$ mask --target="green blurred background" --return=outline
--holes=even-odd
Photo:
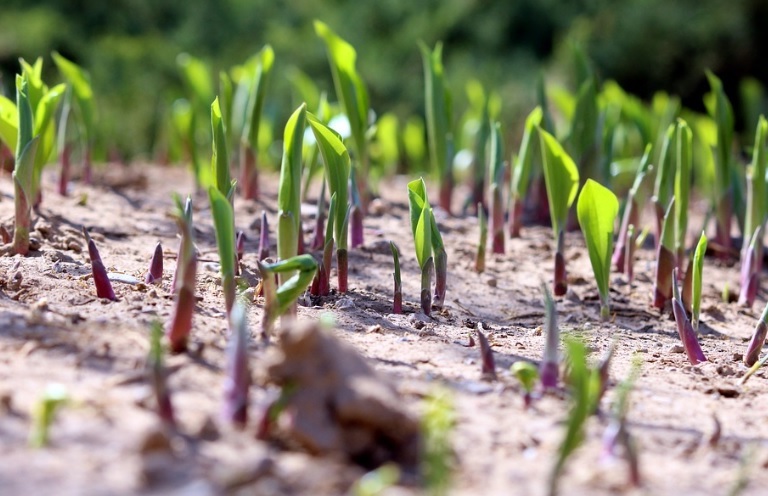
[[[684,105],[702,110],[701,96],[708,90],[704,69],[709,67],[722,78],[735,107],[739,127],[738,85],[746,75],[766,83],[768,70],[761,50],[768,45],[768,3],[764,0],[522,0],[510,1],[468,0],[288,1],[254,0],[111,0],[5,0],[0,8],[0,69],[3,91],[8,96],[20,56],[32,60],[41,55],[46,57],[44,78],[50,82],[58,78],[49,54],[54,49],[90,70],[99,108],[99,130],[103,148],[112,148],[124,158],[155,159],[162,156],[170,104],[185,93],[175,57],[185,51],[209,63],[215,74],[243,61],[269,42],[276,51],[276,65],[268,96],[267,112],[279,123],[286,119],[294,102],[284,72],[289,66],[298,66],[333,96],[332,84],[324,47],[313,32],[312,19],[322,19],[358,49],[358,68],[369,88],[372,108],[380,114],[391,111],[402,118],[423,112],[423,80],[421,58],[415,42],[421,39],[431,45],[443,39],[446,70],[456,98],[464,98],[464,82],[475,77],[501,95],[504,121],[520,121],[533,105],[535,80],[543,70],[549,80],[568,85],[572,68],[568,44],[575,41],[585,48],[602,79],[616,79],[626,90],[648,99],[658,89],[681,95]]]

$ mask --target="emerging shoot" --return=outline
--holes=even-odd
[[[167,385],[167,372],[164,365],[164,349],[162,343],[163,332],[162,325],[156,321],[151,325],[150,336],[150,349],[146,367],[156,404],[157,412],[159,418],[167,427],[175,427],[175,419],[173,406],[171,400],[170,392]]]
[[[304,254],[270,264],[259,262],[258,266],[262,277],[262,285],[265,299],[264,312],[262,323],[262,338],[267,339],[271,335],[276,320],[294,306],[297,300],[310,284],[317,270],[317,263],[312,255]],[[275,274],[284,279],[278,288],[275,282]],[[289,278],[285,279],[285,274],[292,274]]]
[[[557,321],[557,314],[554,300],[545,284],[542,284],[542,291],[544,296],[545,318],[545,331],[546,339],[544,355],[541,362],[539,372],[539,376],[541,380],[541,385],[544,392],[556,390],[558,386],[559,374],[559,356],[558,352],[560,333]]]
[[[145,282],[148,284],[162,284],[163,268],[163,252],[161,243],[158,242],[152,256],[149,269],[145,277]]]
[[[394,242],[390,241],[390,247],[393,258],[394,270],[393,274],[394,284],[393,313],[398,314],[402,314],[402,288],[400,267],[399,254],[398,250]]]
[[[675,199],[673,195],[665,215],[661,232],[661,238],[657,248],[657,259],[655,273],[654,298],[654,308],[663,309],[672,295],[672,272],[676,265],[676,259],[674,249],[674,209]]]
[[[768,304],[767,304],[761,315],[748,346],[747,351],[744,356],[744,364],[748,366],[752,366],[757,362],[768,333]]]
[[[110,281],[108,277],[107,271],[102,261],[98,250],[94,242],[87,231],[83,226],[83,232],[87,245],[92,268],[92,274],[98,297],[113,301],[117,300]]]
[[[692,365],[696,365],[707,360],[699,343],[695,332],[688,318],[681,298],[677,280],[677,267],[672,271],[672,286],[674,295],[672,303],[673,311],[679,334],[689,361]]]
[[[177,195],[175,199],[176,209],[175,216],[177,225],[181,233],[181,242],[178,254],[176,271],[174,277],[173,290],[175,294],[175,302],[172,317],[166,329],[166,335],[168,339],[170,351],[174,353],[179,353],[186,350],[189,335],[191,331],[193,315],[196,302],[195,295],[197,264],[197,256],[194,242],[193,215],[191,198],[188,196],[183,206],[180,199]]]
[[[233,423],[236,427],[242,428],[247,424],[248,396],[251,381],[251,377],[248,362],[248,348],[249,334],[245,307],[239,301],[233,308],[230,319],[230,334],[227,355],[226,375],[224,385],[224,417],[226,421]]]
[[[479,239],[475,262],[475,270],[478,274],[484,272],[486,264],[486,256],[487,244],[488,230],[486,216],[481,204],[479,202],[477,206],[479,229]]]
[[[694,253],[692,269],[693,269],[692,278],[692,300],[691,304],[692,312],[692,324],[694,331],[698,332],[701,303],[704,257],[706,252],[708,240],[703,231],[698,242]]]

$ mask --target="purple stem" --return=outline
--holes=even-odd
[[[163,252],[161,243],[158,242],[151,258],[149,270],[145,278],[145,282],[148,284],[162,284],[163,268]]]
[[[258,255],[259,261],[263,261],[265,259],[269,257],[269,228],[266,211],[262,211],[261,218],[261,227],[259,249]]]
[[[490,380],[496,380],[497,376],[495,370],[495,362],[492,350],[488,341],[482,331],[482,327],[479,323],[477,331],[478,339],[480,348],[482,365],[481,368],[481,375],[483,379]]]
[[[690,363],[694,365],[708,360],[707,359],[699,343],[695,332],[686,314],[685,309],[681,300],[677,280],[677,268],[673,269],[672,281],[674,297],[672,303],[673,313],[677,324],[678,332]]]
[[[83,233],[86,239],[92,268],[93,277],[97,292],[97,297],[108,299],[112,301],[117,301],[116,297],[108,277],[106,269],[101,259],[97,248],[86,229],[83,226]]]

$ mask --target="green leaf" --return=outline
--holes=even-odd
[[[654,191],[655,200],[658,204],[663,206],[668,204],[671,197],[674,193],[674,179],[676,176],[676,152],[677,148],[676,141],[676,125],[673,123],[667,127],[661,147]]]
[[[257,62],[251,80],[251,84],[245,119],[245,124],[243,128],[243,141],[248,143],[253,150],[258,150],[260,124],[268,82],[271,74],[274,61],[274,52],[271,46],[267,44],[262,49],[256,56]]]
[[[56,52],[52,52],[52,57],[59,70],[73,89],[74,93],[83,122],[87,142],[93,139],[93,130],[95,115],[95,104],[89,74],[79,66],[68,60]]]
[[[501,129],[501,124],[498,122],[494,122],[491,128],[490,145],[490,155],[489,159],[491,167],[491,182],[496,184],[500,188],[504,180],[504,166],[503,139]]]
[[[704,257],[706,252],[708,239],[703,231],[698,242],[694,253],[693,262],[692,287],[692,319],[695,330],[697,329],[701,305]]]
[[[393,258],[394,270],[394,279],[399,286],[401,279],[400,264],[399,257],[399,253],[397,248],[394,242],[390,240],[390,247]]]
[[[25,77],[21,75],[16,75],[16,92],[17,100],[16,105],[18,112],[17,145],[15,151],[15,157],[17,162],[19,162],[23,151],[26,150],[27,146],[34,136],[34,115],[29,100],[28,87],[28,83]]]
[[[415,229],[414,237],[414,241],[417,259],[420,267],[424,267],[428,259],[430,259],[432,254],[432,238],[431,233],[432,229],[431,224],[431,209],[427,207],[421,210],[421,215]]]
[[[3,141],[10,150],[15,153],[17,147],[18,131],[18,112],[14,102],[4,96],[0,95],[0,141]]]
[[[34,134],[40,137],[40,141],[36,155],[34,168],[35,172],[34,184],[36,189],[40,187],[40,178],[43,168],[51,156],[54,148],[56,137],[55,123],[53,118],[57,107],[66,90],[66,84],[60,84],[46,91],[39,101],[35,111],[34,126]]]
[[[258,262],[258,266],[261,274],[265,297],[264,332],[269,333],[275,320],[286,312],[296,301],[306,289],[314,277],[317,270],[317,263],[313,256],[308,253],[270,264]],[[274,274],[282,275],[292,275],[275,289]]]
[[[231,185],[230,167],[227,146],[227,140],[218,97],[213,102],[211,106],[212,146],[212,152],[211,168],[214,185],[219,192],[226,197],[229,196]]]
[[[278,190],[278,256],[282,261],[294,257],[297,252],[298,237],[300,230],[300,200],[303,135],[306,125],[306,105],[303,104],[295,110],[286,123],[283,142],[284,146]]]
[[[603,306],[607,308],[610,298],[609,289],[610,266],[613,247],[614,224],[620,206],[614,193],[594,180],[588,179],[580,194],[577,206],[577,214],[579,223],[587,244],[588,252]]]
[[[235,238],[234,215],[231,202],[226,196],[212,185],[208,190],[215,230],[217,244],[220,261],[220,267],[222,278],[222,284],[227,300],[227,311],[231,310],[231,306],[234,302],[234,284],[236,255],[235,248]]]
[[[186,84],[191,90],[197,102],[198,108],[210,102],[214,95],[211,72],[207,65],[202,61],[186,53],[181,53],[177,58],[177,65],[181,68],[183,77]]]
[[[332,196],[336,196],[336,206],[334,214],[335,233],[334,239],[339,249],[347,249],[346,235],[341,232],[344,228],[348,202],[348,187],[350,171],[350,157],[341,137],[332,129],[320,121],[317,117],[310,113],[307,117],[325,164],[326,178]]]
[[[597,100],[597,94],[595,84],[593,79],[589,78],[581,84],[577,95],[576,104],[573,116],[571,120],[571,127],[566,142],[574,155],[580,161],[585,154],[594,146],[597,134],[599,111]]]
[[[341,38],[328,26],[319,20],[315,20],[314,25],[316,34],[324,40],[328,53],[330,65],[338,99],[342,102],[349,121],[356,150],[356,160],[364,162],[367,156],[366,151],[367,147],[366,134],[368,120],[369,104],[368,93],[355,67],[356,61],[356,51],[350,44]]]
[[[449,137],[451,133],[451,98],[445,79],[442,61],[442,43],[438,42],[432,51],[422,42],[418,42],[422,55],[424,70],[426,115],[429,147],[432,166],[442,180],[452,171],[452,166],[449,162]]]
[[[768,210],[765,197],[766,193],[766,138],[768,135],[768,122],[762,114],[758,120],[754,145],[752,161],[747,173],[748,187],[747,207],[744,230],[745,233],[754,233],[758,226],[763,224]],[[749,243],[747,235],[744,238],[744,247]]]
[[[513,160],[514,166],[511,184],[511,191],[512,195],[518,198],[525,198],[528,186],[536,144],[534,137],[537,127],[541,125],[543,120],[543,112],[540,106],[534,109],[526,118],[524,131],[517,159]]]
[[[556,237],[564,226],[567,219],[568,211],[576,196],[579,184],[579,172],[574,162],[554,136],[539,127],[538,129],[542,154],[543,167],[553,229]]]
[[[675,177],[675,246],[678,252],[685,249],[685,239],[688,223],[688,209],[691,179],[692,159],[692,131],[684,120],[679,119],[677,124],[676,133],[676,159],[677,165]]]

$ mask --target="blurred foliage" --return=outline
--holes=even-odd
[[[334,94],[324,48],[313,32],[312,19],[321,19],[352,44],[359,53],[358,68],[370,92],[371,106],[380,115],[390,111],[404,122],[413,114],[423,114],[423,79],[417,41],[444,42],[444,60],[451,88],[461,97],[467,81],[474,77],[501,96],[504,116],[520,121],[514,130],[520,131],[523,116],[533,107],[535,81],[543,67],[553,77],[574,89],[572,57],[563,40],[576,40],[587,50],[601,79],[615,79],[625,89],[647,100],[659,89],[681,95],[684,104],[701,109],[701,96],[707,89],[705,67],[720,75],[731,99],[738,101],[741,80],[748,75],[764,83],[768,80],[768,66],[761,64],[760,48],[768,43],[768,4],[762,0],[682,0],[674,3],[663,0],[521,0],[513,2],[494,2],[490,0],[381,0],[373,3],[344,0],[270,2],[265,0],[117,0],[110,2],[91,0],[4,0],[0,17],[0,71],[4,93],[9,94],[20,56],[33,61],[39,54],[47,57],[43,75],[50,84],[58,78],[49,55],[55,49],[90,71],[99,108],[98,141],[103,149],[106,141],[127,157],[162,151],[172,102],[185,94],[175,57],[185,51],[212,65],[212,75],[243,62],[268,42],[276,51],[275,74],[264,113],[281,122],[288,117],[291,87],[287,79],[287,68],[296,66],[310,76],[321,90]],[[738,115],[739,119],[754,120],[751,115]]]

